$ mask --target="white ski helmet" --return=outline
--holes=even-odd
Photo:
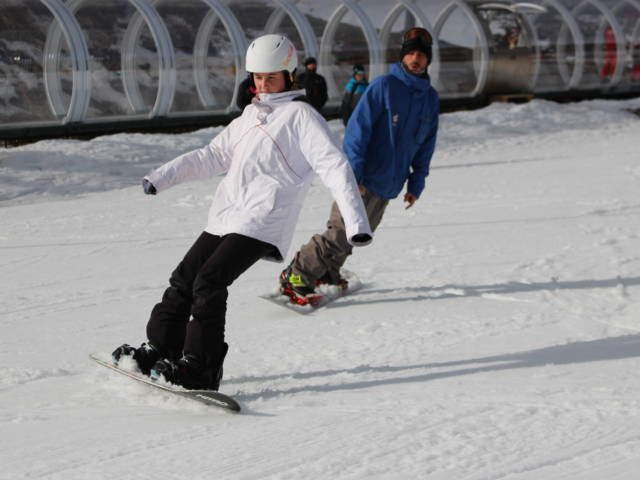
[[[298,65],[296,50],[294,44],[284,36],[275,34],[268,34],[260,37],[256,39],[248,46],[246,57],[246,71],[252,73],[263,73],[276,72],[286,70],[292,75]]]

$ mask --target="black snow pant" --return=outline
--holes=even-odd
[[[153,308],[147,327],[147,336],[150,344],[154,346],[164,358],[178,359],[183,354],[192,354],[199,358],[207,368],[218,368],[222,362],[226,351],[224,341],[226,305],[228,294],[227,288],[239,276],[262,257],[272,253],[275,247],[270,244],[238,234],[229,234],[222,237],[203,232],[171,275],[169,288],[165,291],[161,302]]]

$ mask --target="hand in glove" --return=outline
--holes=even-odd
[[[154,195],[158,192],[157,191],[153,184],[148,180],[147,179],[143,179],[142,185],[145,194]]]
[[[372,240],[372,239],[371,235],[367,234],[357,234],[352,237],[352,241],[354,245],[361,246],[363,246],[369,244]]]

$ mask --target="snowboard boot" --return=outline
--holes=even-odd
[[[315,287],[308,286],[304,281],[301,276],[293,273],[291,264],[286,269],[281,272],[279,282],[280,280],[280,293],[290,298],[290,303],[301,305],[316,305],[321,300],[322,296],[315,291]]]
[[[139,348],[135,348],[127,344],[124,344],[117,348],[112,354],[112,358],[115,365],[117,365],[123,356],[132,356],[141,372],[145,375],[149,375],[151,367],[153,366],[160,357],[160,355],[156,349],[149,343],[142,343]]]
[[[162,378],[166,381],[175,385],[191,390],[218,390],[222,378],[223,372],[222,366],[229,346],[223,342],[223,349],[221,353],[221,358],[215,365],[209,366],[205,365],[201,358],[191,354],[186,354],[176,361],[166,359],[158,360],[151,369],[151,378],[155,380]]]

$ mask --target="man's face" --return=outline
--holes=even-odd
[[[360,73],[356,74],[355,75],[355,79],[358,81],[363,81],[364,79],[364,74],[358,74]]]
[[[310,70],[315,71],[317,68],[317,64],[315,63],[309,63],[306,67],[307,70]]]
[[[253,77],[257,93],[279,93],[285,91],[285,78],[283,72],[271,72],[267,73],[254,73]]]
[[[427,68],[428,64],[428,57],[422,52],[418,50],[414,50],[406,54],[403,58],[403,62],[408,69],[413,73],[418,74],[422,72]]]

